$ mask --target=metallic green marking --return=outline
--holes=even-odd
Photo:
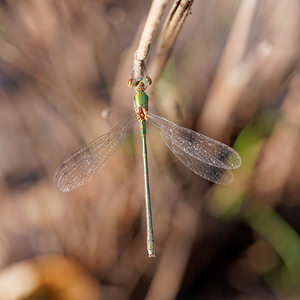
[[[137,92],[134,98],[134,104],[135,110],[136,110],[141,107],[145,108],[147,112],[148,110],[148,97],[144,91],[137,91]]]

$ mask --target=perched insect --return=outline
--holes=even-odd
[[[150,77],[142,77],[129,80],[128,85],[136,90],[134,98],[134,107],[136,116],[122,122],[117,125],[109,132],[101,136],[74,154],[60,165],[55,175],[54,179],[57,183],[59,189],[64,192],[73,190],[86,183],[100,170],[104,167],[109,158],[116,150],[124,139],[126,135],[137,119],[139,123],[141,132],[143,151],[144,176],[147,228],[147,249],[149,257],[155,257],[155,252],[150,197],[149,178],[147,152],[146,131],[146,122],[149,120],[153,125],[159,129],[165,143],[178,159],[188,168],[200,176],[208,180],[216,183],[225,185],[231,183],[233,178],[231,170],[237,168],[241,165],[241,159],[238,153],[230,147],[218,141],[186,128],[181,127],[164,118],[148,112],[148,97],[144,90],[152,83]]]

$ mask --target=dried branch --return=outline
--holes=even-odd
[[[161,1],[154,0],[151,7],[145,24],[143,30],[140,28],[137,33],[137,37],[141,36],[139,43],[137,38],[134,39],[133,46],[127,51],[126,58],[122,59],[122,63],[119,68],[112,93],[112,103],[117,103],[120,107],[120,99],[127,99],[131,96],[131,92],[127,87],[126,83],[128,79],[128,69],[132,61],[133,52],[134,54],[134,59],[132,65],[131,79],[145,76],[145,62],[149,55],[150,49],[152,45],[157,27],[161,19],[163,11],[167,3],[167,0]],[[153,80],[159,76],[165,65],[175,43],[177,37],[190,10],[193,0],[175,0],[170,12],[165,22],[161,33],[158,39],[158,46],[153,60],[148,69],[150,75]],[[124,101],[124,103],[129,103],[128,101]]]
[[[144,64],[149,54],[150,48],[152,44],[155,32],[162,16],[163,12],[168,0],[154,0],[147,18],[138,48],[135,54],[134,59],[132,73],[132,78],[135,78],[144,76]]]
[[[188,14],[189,14],[193,1],[194,0],[176,0],[165,22],[159,38],[154,60],[149,69],[151,74],[152,79],[156,79],[163,69],[169,57],[178,35]],[[132,74],[133,78],[144,76],[144,65],[149,53],[150,48],[152,44],[155,32],[160,21],[162,13],[167,1],[158,1],[154,0],[152,5],[145,25],[138,49],[135,54],[134,58]]]

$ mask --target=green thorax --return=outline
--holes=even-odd
[[[148,112],[148,97],[144,91],[137,91],[135,96],[134,97],[134,105],[135,109],[138,109],[140,107],[144,107]]]

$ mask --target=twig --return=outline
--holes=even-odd
[[[162,31],[158,40],[158,44],[155,56],[150,68],[150,73],[153,80],[158,77],[160,73],[163,69],[169,57],[177,37],[190,10],[194,0],[176,0],[164,24]],[[138,49],[135,54],[134,59],[132,73],[132,78],[135,78],[144,76],[145,70],[145,61],[148,57],[149,51],[153,41],[154,35],[162,15],[164,7],[166,6],[167,0],[161,1],[154,0],[151,7],[139,45]]]
[[[120,107],[120,99],[127,99],[131,96],[131,92],[127,87],[126,83],[128,79],[128,70],[136,45],[138,44],[137,50],[135,52],[132,67],[131,78],[136,78],[145,76],[145,62],[148,57],[154,38],[155,33],[162,16],[163,11],[167,3],[167,0],[161,1],[154,0],[143,29],[142,33],[140,35],[139,29],[137,36],[141,36],[139,43],[135,40],[132,47],[127,51],[126,58],[122,59],[123,63],[120,66],[117,74],[115,87],[112,92],[112,102],[117,103]],[[171,52],[177,37],[183,25],[184,21],[190,10],[193,0],[176,0],[173,5],[167,19],[164,24],[160,37],[158,39],[158,46],[153,60],[148,69],[152,79],[152,81],[159,76],[164,67]]]
[[[147,19],[145,25],[138,48],[135,54],[134,59],[132,73],[132,78],[135,78],[144,76],[144,67],[145,61],[149,54],[150,48],[152,44],[155,32],[162,16],[163,12],[168,0],[154,0],[153,2]]]

